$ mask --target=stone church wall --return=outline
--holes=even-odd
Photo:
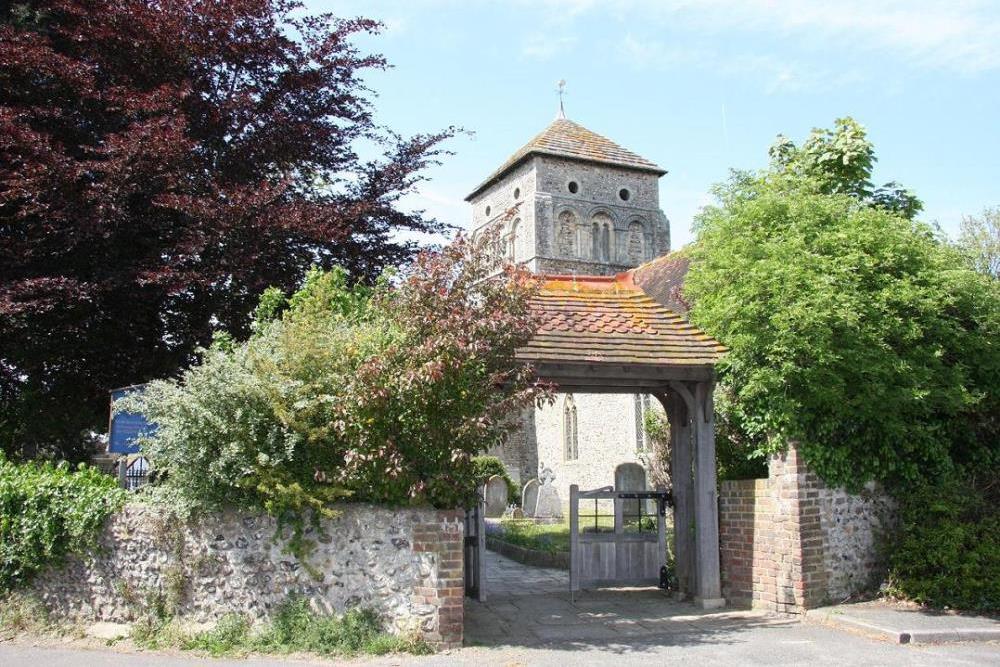
[[[873,486],[858,494],[827,487],[805,464],[796,448],[792,446],[785,453],[771,457],[768,479],[724,481],[719,484],[720,548],[723,594],[730,603],[748,603],[757,608],[787,613],[799,613],[823,604],[839,602],[878,583],[885,570],[878,551],[879,537],[894,524],[894,502]]]
[[[180,618],[196,622],[213,622],[230,612],[244,613],[254,620],[267,618],[291,593],[306,597],[316,610],[340,613],[353,606],[371,607],[383,615],[393,632],[418,635],[441,647],[461,646],[463,617],[463,512],[426,509],[394,509],[362,504],[344,504],[339,518],[322,521],[324,535],[309,534],[317,548],[305,561],[286,553],[287,539],[274,540],[276,524],[269,516],[235,513],[206,514],[183,524],[150,507],[129,506],[109,520],[92,555],[71,558],[64,567],[39,574],[34,583],[34,591],[55,615],[81,622],[127,622],[134,620],[146,598],[161,596]]]
[[[565,394],[558,394],[555,404],[538,409],[534,412],[539,467],[550,467],[555,475],[555,485],[565,508],[569,508],[569,485],[576,484],[585,490],[614,484],[614,471],[619,464],[630,462],[644,464],[643,455],[637,449],[635,404],[634,394],[572,394],[576,408],[578,424],[578,458],[571,461],[565,459],[563,430]]]

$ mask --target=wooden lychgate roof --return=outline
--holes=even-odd
[[[612,379],[630,382],[638,387],[653,381],[710,376],[715,365],[727,351],[725,347],[686,320],[681,314],[658,301],[636,284],[634,270],[611,277],[585,276],[540,276],[542,285],[531,306],[541,317],[541,326],[535,337],[517,352],[518,359],[535,365],[541,377],[554,381],[565,387],[589,378],[597,382]]]

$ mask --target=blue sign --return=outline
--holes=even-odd
[[[111,391],[111,419],[109,433],[108,452],[113,453],[130,454],[139,452],[139,447],[137,441],[140,436],[152,433],[155,429],[155,425],[150,423],[142,414],[127,412],[115,412],[114,405],[116,401],[131,393],[140,392],[144,389],[144,385],[136,385]]]

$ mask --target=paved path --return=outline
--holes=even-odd
[[[553,593],[569,593],[569,574],[567,570],[540,568],[526,566],[487,549],[483,562],[483,572],[488,597],[492,598],[531,595],[545,595]]]
[[[878,601],[832,606],[811,610],[807,614],[808,620],[844,629],[862,632],[878,638],[899,643],[938,643],[956,641],[1000,641],[1000,619],[961,613],[950,613],[923,609],[915,606]]]

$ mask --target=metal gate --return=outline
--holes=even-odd
[[[634,492],[618,492],[611,486],[589,491],[580,491],[576,484],[570,487],[570,591],[577,591],[583,588],[625,586],[664,585],[660,570],[666,566],[666,507],[673,504],[671,493],[664,491]],[[613,510],[608,511],[608,500],[613,502]]]
[[[483,565],[482,560],[485,553],[485,487],[481,486],[477,490],[477,501],[475,505],[467,510],[465,515],[464,562],[465,594],[483,603],[486,599],[485,583],[483,577]]]

